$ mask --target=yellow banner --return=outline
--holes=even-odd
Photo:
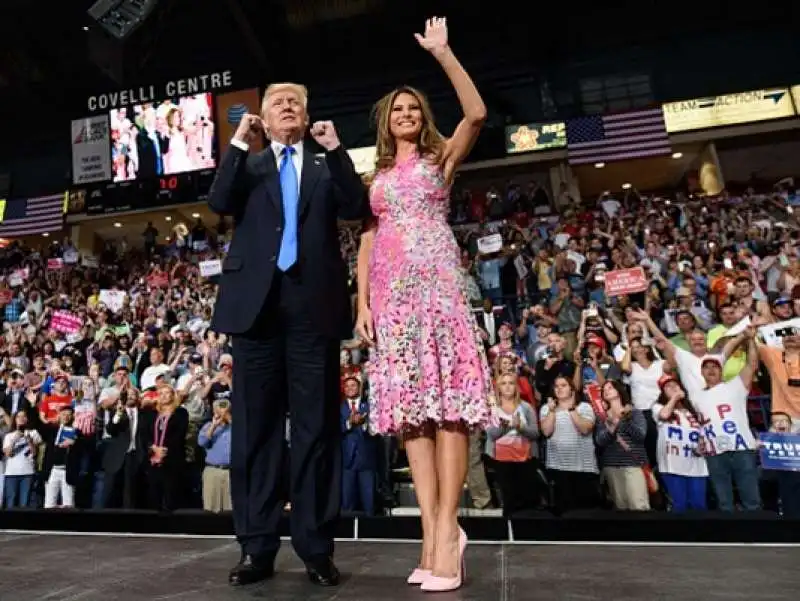
[[[726,126],[790,117],[795,116],[795,113],[788,88],[772,88],[732,94],[701,98],[664,104],[663,109],[667,131],[671,133]]]
[[[0,199],[0,223],[2,223],[4,219],[4,217],[6,206],[6,199]]]
[[[800,115],[800,85],[796,85],[791,88],[792,95],[794,99],[795,108],[796,112]]]

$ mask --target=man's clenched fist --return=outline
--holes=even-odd
[[[315,141],[327,151],[331,151],[337,148],[340,144],[337,133],[333,124],[331,121],[317,121],[311,127],[310,132]]]
[[[241,119],[234,135],[234,138],[247,144],[252,143],[264,128],[264,124],[260,116],[249,114],[245,114]]]

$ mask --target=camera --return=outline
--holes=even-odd
[[[775,336],[780,338],[794,336],[798,334],[798,328],[791,326],[787,326],[787,327],[776,329],[774,333]]]

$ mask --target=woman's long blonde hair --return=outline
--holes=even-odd
[[[500,386],[500,381],[505,378],[511,378],[515,386],[515,395],[513,399],[514,407],[518,407],[522,402],[519,384],[519,380],[517,376],[511,373],[506,373],[502,374],[498,374],[495,379],[495,394],[498,406],[500,406],[502,402],[499,386]]]
[[[376,171],[392,167],[395,163],[396,151],[396,145],[390,129],[390,118],[393,105],[398,95],[405,93],[415,97],[419,104],[422,115],[422,125],[417,145],[419,154],[438,164],[442,160],[445,138],[436,127],[430,105],[424,94],[415,88],[408,86],[401,86],[381,98],[375,105],[372,112],[375,121],[377,133],[376,146]]]

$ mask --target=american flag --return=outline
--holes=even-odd
[[[64,194],[25,199],[12,199],[5,201],[5,206],[0,216],[0,238],[13,238],[59,231],[64,227]]]
[[[666,155],[672,151],[665,125],[662,108],[602,116],[591,116],[578,118],[567,121],[566,128],[568,155],[569,162],[574,165]]]

